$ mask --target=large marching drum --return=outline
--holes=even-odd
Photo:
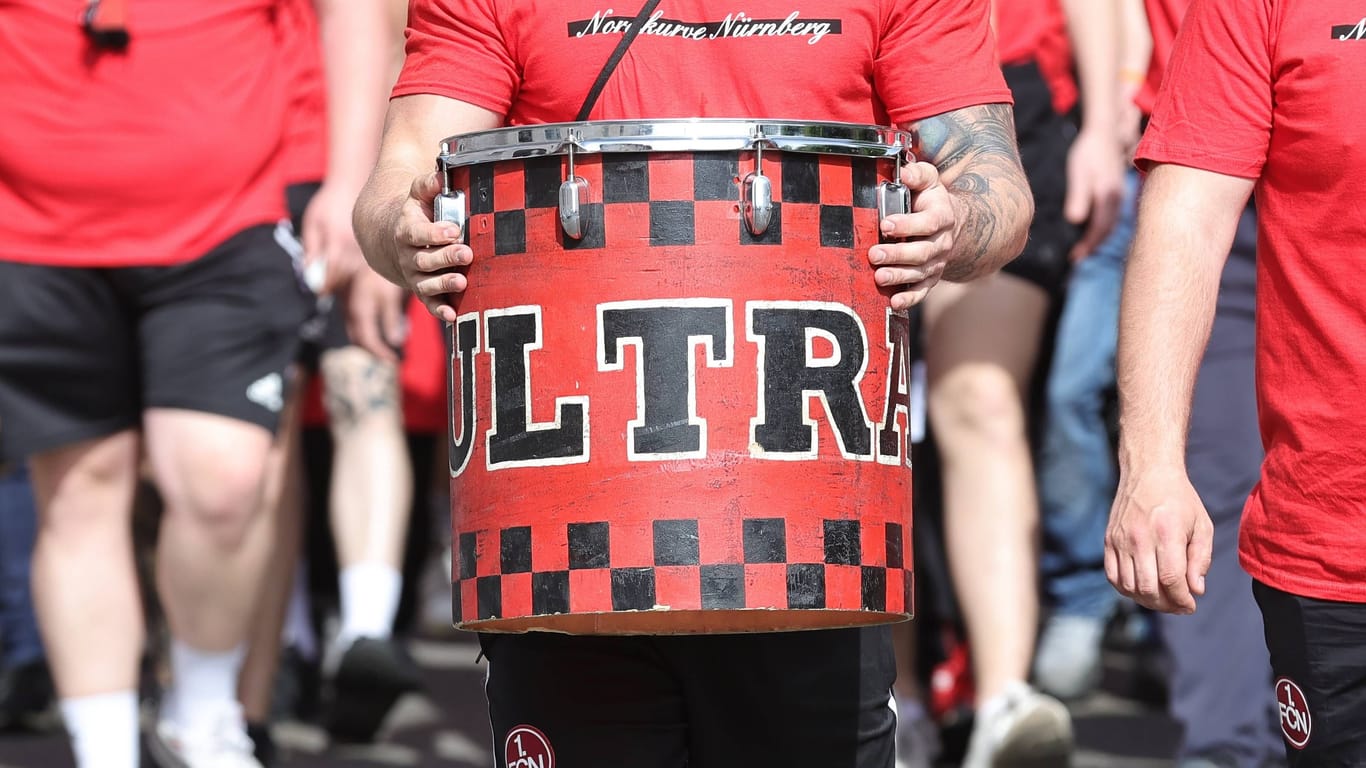
[[[460,135],[443,142],[438,162],[445,189],[435,202],[436,218],[463,224],[475,256],[451,331],[450,373],[454,612],[458,626],[485,632],[541,630],[590,634],[718,633],[855,626],[903,620],[911,613],[908,318],[891,310],[867,260],[882,214],[905,211],[907,191],[896,178],[912,147],[910,134],[878,127],[832,123],[726,120],[660,120],[553,124]]]

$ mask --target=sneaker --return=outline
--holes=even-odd
[[[0,669],[0,730],[21,727],[32,727],[52,711],[55,699],[54,687],[47,663],[43,658],[30,662]]]
[[[253,755],[263,768],[273,768],[277,760],[277,749],[269,723],[248,723],[246,727],[246,733],[253,745]]]
[[[157,722],[147,741],[147,749],[153,765],[163,768],[263,768],[254,756],[254,744],[246,733],[240,707],[224,707],[222,712],[208,720],[208,726],[200,728],[188,728],[164,718]]]
[[[963,768],[1066,768],[1071,765],[1073,738],[1070,716],[1065,706],[1052,697],[1039,693],[1023,683],[1011,683],[1004,692],[979,708]]]
[[[940,752],[938,729],[936,725],[929,717],[923,705],[914,700],[898,699],[896,709],[897,723],[895,735],[895,768],[932,768]]]
[[[400,696],[420,689],[421,681],[416,665],[392,639],[358,638],[342,653],[330,678],[323,709],[323,725],[335,741],[365,743],[372,741],[384,720]]]
[[[1106,624],[1102,619],[1082,616],[1054,615],[1046,621],[1038,642],[1033,668],[1034,683],[1042,691],[1064,700],[1077,699],[1090,693],[1098,687],[1102,672],[1102,646]]]

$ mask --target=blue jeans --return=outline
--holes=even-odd
[[[1117,472],[1103,408],[1105,393],[1114,387],[1120,294],[1126,258],[1133,237],[1139,181],[1136,170],[1127,175],[1121,215],[1109,237],[1091,255],[1073,267],[1056,335],[1052,366],[1048,375],[1038,482],[1043,543],[1041,558],[1044,594],[1056,614],[1103,619],[1108,616],[1119,598],[1107,581],[1103,569],[1103,537],[1117,481]]]
[[[0,476],[0,667],[15,667],[41,659],[44,654],[31,599],[29,574],[36,527],[36,508],[26,471],[20,466]]]

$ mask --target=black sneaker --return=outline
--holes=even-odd
[[[359,638],[344,651],[328,684],[323,706],[323,725],[334,740],[349,743],[366,743],[372,741],[384,720],[400,696],[421,689],[420,674],[415,664],[393,640]]]
[[[320,704],[321,674],[319,662],[306,657],[293,647],[287,647],[282,652],[273,686],[270,719],[275,722],[294,720],[305,722],[315,721],[318,716]]]
[[[248,722],[246,726],[246,734],[253,744],[253,755],[263,768],[273,768],[277,758],[277,750],[269,723],[256,723]]]
[[[55,698],[53,683],[46,660],[40,659],[12,667],[0,669],[0,730],[16,728],[36,728],[45,715],[51,714]]]

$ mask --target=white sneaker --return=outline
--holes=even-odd
[[[1035,683],[1041,691],[1065,700],[1087,695],[1099,685],[1102,670],[1101,655],[1105,624],[1102,619],[1077,616],[1055,615],[1046,620],[1038,642],[1033,671]]]
[[[1002,694],[983,704],[978,711],[963,768],[1066,768],[1071,765],[1073,736],[1069,712],[1061,702],[1049,696],[1039,693],[1023,683],[1010,683]]]
[[[159,719],[148,740],[148,751],[154,765],[164,768],[263,768],[254,756],[254,744],[247,735],[240,708],[233,705],[205,719],[202,727],[185,727],[168,719]]]

